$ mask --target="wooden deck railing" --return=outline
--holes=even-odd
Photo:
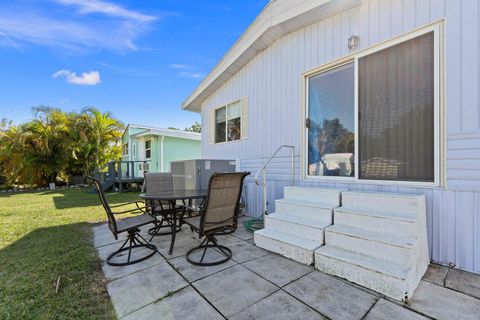
[[[144,165],[151,161],[129,161],[119,160],[117,161],[110,161],[104,166],[98,169],[93,172],[93,176],[103,183],[110,182],[125,182],[143,179],[142,170],[136,165],[140,163]]]

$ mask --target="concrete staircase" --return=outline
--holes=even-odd
[[[333,209],[339,207],[341,196],[341,190],[329,189],[323,189],[303,187],[284,187],[284,199],[275,200],[276,212],[265,216],[265,228],[254,233],[254,240],[256,245],[267,250],[280,254],[292,259],[308,265],[313,264],[314,255],[314,251],[324,244],[324,229],[332,224],[333,220]]]
[[[409,195],[344,191],[342,195],[342,207],[334,209],[334,225],[325,229],[325,246],[315,250],[315,266],[318,270],[344,278],[400,301],[411,297],[421,278],[428,267],[429,259],[426,229],[426,216],[425,199],[423,195]]]

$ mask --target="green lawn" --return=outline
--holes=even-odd
[[[107,294],[100,263],[92,244],[92,224],[106,220],[106,215],[99,203],[98,196],[83,190],[61,190],[63,191],[14,194],[0,194],[0,319],[111,319],[115,318],[113,309]],[[132,193],[107,195],[111,203],[119,203],[138,199],[137,195]],[[59,275],[60,283],[58,293],[54,292]]]

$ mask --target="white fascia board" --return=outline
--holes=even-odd
[[[199,133],[184,131],[179,130],[161,129],[148,129],[150,130],[131,135],[134,137],[142,137],[154,135],[155,136],[164,136],[184,139],[191,140],[200,141],[201,139],[201,134]]]
[[[201,112],[201,103],[231,77],[242,68],[259,52],[263,50],[284,35],[295,31],[319,21],[323,19],[361,4],[362,0],[272,0],[264,9],[235,44],[230,49],[194,91],[182,104],[182,109],[195,112]]]

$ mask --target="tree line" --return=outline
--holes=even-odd
[[[65,112],[56,108],[41,106],[33,109],[34,119],[20,125],[16,125],[4,119],[0,124],[0,186],[8,187],[16,185],[26,185],[39,187],[44,186],[51,182],[66,182],[73,176],[91,174],[94,170],[103,166],[109,161],[119,159],[121,155],[121,136],[125,126],[108,112],[103,113],[94,108],[86,108],[78,112]]]

